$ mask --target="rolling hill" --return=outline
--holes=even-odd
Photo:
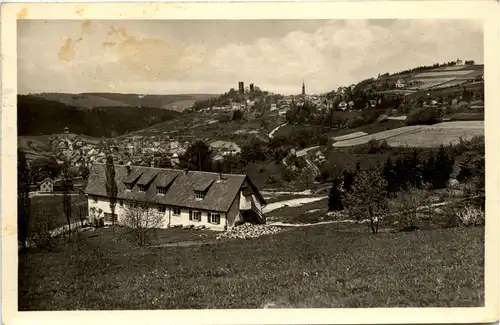
[[[57,93],[42,93],[40,94],[32,94],[31,96],[40,98],[51,101],[58,102],[71,106],[87,109],[99,107],[144,107],[168,109],[171,110],[182,111],[192,106],[196,100],[203,100],[219,96],[208,94],[185,94],[163,95],[131,94],[109,93],[83,93],[79,94]]]
[[[457,87],[475,82],[482,82],[482,76],[484,73],[484,65],[456,65],[454,66],[432,67],[415,71],[394,74],[381,76],[375,79],[368,79],[361,82],[356,86],[359,89],[366,89],[370,88],[376,90],[385,91],[394,89],[397,81],[402,80],[406,83],[406,87],[397,89],[400,91],[409,93],[427,90],[432,90],[445,89]]]

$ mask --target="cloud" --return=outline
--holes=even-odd
[[[237,86],[238,81],[252,82],[267,90],[284,93],[298,93],[304,79],[309,92],[323,92],[386,72],[394,72],[419,65],[452,60],[458,57],[482,62],[483,52],[482,23],[477,21],[453,20],[338,20],[334,21],[308,21],[307,28],[302,28],[302,22],[266,22],[271,26],[275,25],[278,32],[256,28],[254,33],[250,23],[244,22],[206,25],[211,35],[204,35],[201,22],[196,22],[196,32],[191,32],[188,22],[179,23],[176,31],[175,24],[145,21],[140,24],[122,21],[94,21],[46,23],[21,21],[19,31],[19,87],[22,92],[60,91],[68,92],[109,91],[143,93],[169,93],[222,92]],[[230,25],[232,32],[224,32]],[[245,31],[240,38],[238,30]],[[58,50],[54,53],[49,50],[54,47]]]

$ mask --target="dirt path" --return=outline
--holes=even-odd
[[[267,213],[274,210],[284,207],[297,207],[304,204],[322,200],[329,197],[327,196],[322,196],[320,197],[310,197],[293,199],[271,203],[264,207],[263,212],[263,213]]]
[[[287,125],[287,123],[283,123],[285,124],[282,124],[272,130],[271,131],[268,135],[269,138],[272,139],[274,135],[275,132],[280,128],[286,125]]]
[[[292,224],[288,223],[278,222],[269,223],[268,225],[272,226],[289,227],[304,227],[320,225],[328,224],[341,223],[355,223],[356,221],[349,219],[345,219],[341,220],[326,221],[315,223],[302,223]],[[425,209],[444,206],[466,200],[464,199],[456,201],[448,201],[435,203],[428,205],[418,207],[417,210],[418,211]],[[402,212],[394,212],[383,217],[394,216],[400,214]],[[359,223],[364,223],[369,220],[365,219],[358,222]],[[476,198],[480,196],[476,196],[472,198]],[[275,203],[281,203],[280,201]],[[287,201],[283,201],[283,203],[285,202]],[[294,200],[289,200],[292,201]]]

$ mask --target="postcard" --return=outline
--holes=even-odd
[[[5,324],[129,323],[216,324],[279,324],[466,323],[498,321],[498,217],[499,23],[497,2],[429,1],[354,2],[70,3],[4,4],[2,10],[2,305]]]

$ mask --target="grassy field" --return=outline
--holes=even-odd
[[[469,140],[476,136],[484,136],[484,123],[481,121],[457,121],[455,122],[449,122],[441,123],[430,126],[424,127],[414,132],[403,134],[387,139],[387,144],[392,147],[402,147],[406,146],[413,147],[428,147],[426,148],[437,147],[444,145],[455,144],[459,143],[460,139]]]
[[[401,120],[388,120],[383,122],[376,122],[355,128],[349,128],[337,130],[329,134],[330,138],[338,137],[350,134],[357,132],[363,132],[369,134],[385,131],[402,127],[406,125],[406,122]]]
[[[56,226],[61,226],[67,224],[66,216],[64,215],[63,204],[62,202],[63,198],[62,196],[36,196],[31,198],[31,218],[36,218],[39,212],[45,211],[56,217],[55,218]],[[87,214],[88,206],[87,207],[88,202],[86,196],[71,196],[72,206],[72,220],[79,220],[79,216],[80,208],[83,209],[82,213]]]
[[[139,248],[121,237],[113,235],[112,229],[99,229],[87,235],[79,250],[69,244],[62,244],[50,252],[28,252],[21,255],[19,261],[19,310],[161,309],[214,308],[260,308],[269,302],[281,307],[448,307],[483,306],[484,302],[484,228],[457,228],[407,233],[381,233],[374,235],[356,228],[351,229],[334,225],[322,225],[313,227],[294,228],[275,235],[246,240],[228,239],[212,244],[188,247]]]
[[[455,144],[459,142],[460,138],[468,140],[476,136],[484,135],[484,122],[480,121],[456,121],[452,122],[445,122],[427,126],[418,125],[412,126],[407,126],[380,132],[337,142],[332,145],[335,147],[346,147],[359,145],[368,143],[371,139],[380,140],[387,140],[387,144],[392,147],[437,147],[442,144],[447,145],[451,143]]]

